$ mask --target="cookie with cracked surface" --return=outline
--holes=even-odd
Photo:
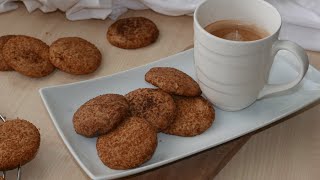
[[[4,123],[0,123],[0,171],[6,171],[10,170],[15,169],[19,166],[21,166],[31,161],[36,155],[40,145],[40,134],[38,129],[31,123],[25,120],[16,119],[14,120],[9,120]]]
[[[211,104],[207,100],[202,97],[173,97],[177,107],[177,115],[175,120],[170,124],[168,128],[163,131],[164,133],[173,135],[182,136],[193,136],[198,135],[204,132],[209,128],[210,128],[214,120],[215,116],[215,112]]]
[[[64,37],[66,38],[61,38],[53,42],[50,47],[50,60],[53,65],[59,69],[67,73],[75,75],[80,75],[89,74],[95,72],[101,64],[102,55],[98,48],[93,44],[81,38],[77,37]]]
[[[170,95],[159,89],[145,88],[140,88],[129,93],[125,96],[129,103],[130,107],[131,115],[139,117],[144,118],[159,131],[161,131],[165,129],[171,124],[175,117],[176,106],[173,99]]]
[[[149,70],[145,75],[145,80],[153,85],[158,87],[164,91],[170,94],[185,96],[197,96],[201,95],[202,92],[197,82],[190,77],[190,76],[183,72],[177,69],[169,67],[154,67]]]
[[[139,166],[150,159],[154,153],[156,149],[157,145],[157,133],[152,125],[151,125],[144,119],[136,117],[130,117],[122,122],[117,128],[109,133],[98,138],[96,146],[99,157],[104,164],[110,168],[120,170],[131,169]]]
[[[6,63],[12,68],[16,71],[24,75],[35,78],[38,78],[46,76],[52,73],[56,68],[50,63],[49,58],[49,46],[41,40],[28,36],[18,35],[11,38],[5,44],[3,48],[3,56]]]
[[[13,69],[5,62],[4,57],[2,51],[3,51],[3,47],[8,40],[13,37],[16,37],[13,35],[4,35],[6,36],[1,36],[0,39],[0,71],[12,71]]]
[[[93,137],[98,136],[104,134],[108,132],[114,128],[124,119],[128,116],[129,110],[129,105],[125,97],[121,95],[115,94],[104,94],[106,95],[101,95],[90,100],[83,104],[75,113],[73,117],[73,122],[74,128],[77,133],[86,137]]]
[[[156,25],[150,20],[146,18],[142,17],[131,17],[129,18],[119,19],[108,28],[107,34],[107,38],[110,43],[115,46],[120,48],[127,49],[135,49],[144,47],[149,45],[155,42],[157,39],[159,35],[159,31]]]

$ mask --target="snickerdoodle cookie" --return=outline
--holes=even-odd
[[[53,65],[64,72],[76,75],[80,75],[92,73],[97,70],[101,63],[102,56],[100,52],[96,46],[89,42],[81,38],[77,37],[64,37],[66,38],[61,38],[53,42],[50,47],[50,60]]]
[[[140,88],[129,93],[125,96],[129,103],[130,107],[131,114],[138,117],[145,118],[150,123],[159,131],[165,130],[174,119],[175,117],[176,106],[173,99],[170,95],[159,89],[145,88]]]
[[[75,130],[77,133],[86,137],[93,137],[104,134],[108,132],[117,126],[122,120],[126,118],[129,112],[129,105],[127,101],[124,96],[116,94],[106,94],[94,98],[88,101],[79,108],[75,113],[73,117],[73,123]]]
[[[177,107],[177,115],[175,120],[170,124],[168,128],[163,131],[164,133],[181,136],[193,136],[198,135],[206,131],[212,124],[214,120],[215,116],[215,112],[211,104],[207,100],[202,97],[173,97]]]
[[[157,39],[159,35],[159,31],[156,25],[150,20],[146,18],[142,17],[129,17],[131,18],[126,18],[117,20],[117,21],[110,26],[107,32],[107,38],[110,43],[115,46],[120,48],[127,49],[134,49],[144,47],[149,45],[155,42]]]
[[[96,146],[98,155],[103,163],[110,168],[115,169],[122,170],[129,169],[137,167],[150,159],[154,153],[156,149],[157,145],[157,135],[156,131],[152,125],[151,125],[144,119],[136,117],[130,117],[122,122],[117,128],[109,133],[98,138]]]
[[[35,78],[38,78],[46,76],[50,74],[55,70],[54,66],[50,63],[49,58],[49,46],[41,40],[32,37],[20,35],[11,38],[6,42],[3,48],[3,56],[7,64],[16,71],[24,75]]]
[[[145,75],[145,80],[153,85],[158,87],[164,91],[170,94],[185,96],[198,96],[202,93],[198,83],[185,73],[177,69],[169,67],[154,67],[149,70]]]
[[[40,134],[38,129],[31,123],[25,120],[16,119],[14,120],[9,120],[4,123],[0,123],[0,171],[5,171],[14,169],[27,163],[33,159],[36,155],[40,145]]]

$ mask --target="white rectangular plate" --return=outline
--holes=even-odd
[[[110,179],[122,177],[148,170],[171,162],[226,142],[258,129],[276,121],[314,102],[320,98],[320,73],[314,68],[311,65],[306,76],[299,86],[285,93],[258,101],[248,108],[238,112],[225,112],[216,108],[216,118],[211,128],[199,136],[188,138],[167,135],[160,133],[158,136],[159,141],[157,149],[152,159],[138,168],[122,171],[110,169],[102,164],[97,155],[96,148],[96,138],[89,139],[76,134],[73,128],[72,119],[74,112],[86,101],[96,96],[107,93],[112,93],[125,94],[135,89],[143,87],[153,87],[144,81],[144,74],[152,67],[161,66],[174,67],[183,71],[195,78],[195,74],[193,60],[193,51],[192,49],[137,68],[109,76],[71,84],[44,88],[40,90],[41,96],[55,126],[61,137],[71,153],[82,168],[92,179]],[[280,83],[287,82],[293,79],[297,76],[296,65],[292,55],[281,51],[277,56],[273,67],[271,71],[270,83]]]

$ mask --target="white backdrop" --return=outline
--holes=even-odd
[[[55,11],[58,9],[62,11],[66,12],[66,18],[70,20],[78,20],[95,18],[96,19],[105,19],[108,17],[115,19],[129,9],[140,10],[149,8],[155,11],[166,15],[177,16],[187,14],[193,15],[192,14],[197,5],[204,0],[0,0],[0,13],[13,10],[18,7],[15,1],[22,1],[25,5],[29,12],[39,9],[45,13]],[[283,26],[280,35],[280,39],[286,39],[294,41],[309,50],[320,51],[320,0],[266,0],[275,6],[279,11],[282,16],[283,22]]]

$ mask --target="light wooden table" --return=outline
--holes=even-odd
[[[86,76],[73,76],[57,71],[48,77],[40,79],[30,79],[13,72],[0,72],[0,112],[9,118],[20,117],[31,121],[41,130],[41,146],[37,157],[30,163],[23,167],[23,180],[58,180],[63,179],[74,180],[88,179],[71,156],[58,135],[43,105],[38,92],[39,88],[47,86],[74,82],[104,76],[145,64],[176,53],[181,51],[193,43],[193,37],[192,18],[187,16],[177,17],[171,17],[160,15],[150,11],[131,11],[122,16],[144,16],[153,20],[158,26],[160,30],[160,37],[155,44],[146,48],[135,50],[124,50],[113,47],[106,41],[105,36],[106,28],[113,22],[109,20],[103,21],[97,20],[79,21],[73,22],[67,21],[62,13],[57,12],[44,15],[39,11],[29,14],[22,7],[18,10],[0,15],[0,35],[11,34],[24,34],[40,38],[49,44],[56,39],[63,36],[80,36],[96,44],[103,54],[103,61],[102,66],[96,73]],[[268,180],[272,179],[309,180],[317,180],[320,176],[320,120],[320,105],[315,105],[314,107],[292,117],[287,121],[257,134],[252,137],[217,176],[215,180],[251,179]],[[161,175],[162,179],[180,179],[185,174],[193,174],[194,179],[212,179],[213,173],[208,173],[215,162],[208,161],[210,151],[194,156],[188,162],[188,172],[169,170]],[[320,69],[320,54],[310,52],[309,56],[312,63]],[[15,171],[10,171],[9,179],[13,178]],[[187,166],[182,163],[177,163],[172,166]],[[192,172],[198,165],[200,168]]]

